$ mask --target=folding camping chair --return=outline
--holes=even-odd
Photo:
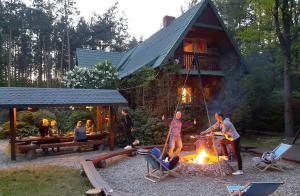
[[[256,162],[255,167],[261,171],[265,171],[269,168],[278,169],[276,170],[284,171],[281,166],[276,163],[281,159],[282,155],[288,151],[292,146],[292,145],[282,143],[274,149],[271,153],[275,154],[274,155],[274,159],[269,163],[265,163],[260,157],[255,157],[252,159]]]
[[[228,192],[229,190],[230,195],[235,196],[241,196],[239,195],[246,196],[267,196],[271,194],[276,191],[279,186],[283,184],[283,182],[254,182],[250,183],[247,183],[249,184],[243,186],[241,185],[228,185],[227,188]]]
[[[158,182],[161,180],[162,180],[168,176],[181,177],[176,171],[175,172],[176,167],[171,170],[169,169],[165,166],[154,156],[149,152],[144,152],[142,153],[138,151],[139,154],[143,155],[147,163],[147,173],[144,178],[152,182]]]

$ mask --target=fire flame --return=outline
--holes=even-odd
[[[205,150],[204,148],[203,150],[202,150],[198,153],[197,157],[190,161],[191,163],[202,164],[206,163],[208,158],[209,158],[209,156]]]

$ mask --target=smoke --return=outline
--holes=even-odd
[[[242,81],[246,73],[246,67],[238,62],[236,57],[226,56],[226,59],[221,59],[221,66],[224,73],[223,86],[216,98],[208,103],[208,108],[211,121],[214,119],[214,114],[217,112],[221,112],[227,117],[231,118],[237,110],[241,107],[244,100],[243,95],[244,90],[242,86]]]

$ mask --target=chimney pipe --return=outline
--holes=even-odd
[[[164,16],[163,19],[163,26],[164,28],[171,24],[172,21],[175,20],[175,17],[171,16]]]

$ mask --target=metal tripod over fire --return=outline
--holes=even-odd
[[[209,116],[209,112],[208,108],[207,103],[204,92],[202,81],[200,68],[199,57],[198,55],[194,53],[194,57],[192,62],[193,63],[191,64],[196,66],[198,71],[199,83],[203,99],[203,104],[204,102],[209,127],[211,127],[212,126],[211,121]],[[222,169],[218,155],[215,143],[215,138],[216,137],[212,136],[212,140],[213,152],[214,156],[217,157],[219,172],[222,175],[220,176],[224,176],[226,175],[224,171]],[[167,136],[162,153],[163,155],[165,151],[167,146],[168,141],[170,137],[171,129],[171,127],[169,127],[169,130]],[[188,67],[188,73],[187,73],[184,81],[183,88],[185,88],[187,80],[189,76],[190,72],[190,67]],[[178,100],[173,117],[173,119],[174,119],[180,103],[180,100]]]

